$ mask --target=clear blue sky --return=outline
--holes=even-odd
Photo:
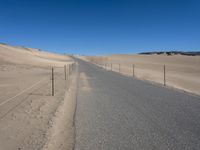
[[[98,54],[127,53],[132,53],[156,50],[190,50],[195,51],[200,50],[200,0],[68,0],[47,0],[0,0],[0,42],[8,43],[14,45],[19,45],[47,50],[60,53],[87,54],[93,55]]]

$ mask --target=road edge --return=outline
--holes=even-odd
[[[52,119],[52,125],[50,129],[48,131],[48,135],[49,135],[46,143],[43,148],[43,150],[53,150],[57,149],[62,150],[73,150],[75,146],[75,121],[77,96],[78,82],[78,74],[79,76],[78,70],[78,66],[77,63],[73,74],[70,79],[71,81],[68,91],[65,92],[65,96],[61,103],[60,104]]]

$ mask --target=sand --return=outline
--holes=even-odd
[[[163,67],[165,64],[166,70],[166,85],[169,87],[180,89],[183,91],[185,91],[199,95],[200,95],[200,56],[191,56],[175,55],[171,56],[163,55],[111,55],[109,56],[89,57],[83,56],[82,59],[91,61],[95,63],[99,64],[105,67],[106,62],[107,64],[107,69],[111,70],[111,62],[112,64],[112,70],[118,72],[119,72],[119,63],[120,65],[120,73],[122,73],[126,75],[131,76],[133,75],[133,64],[135,65],[134,69],[135,77],[139,78],[139,79],[151,81],[162,84],[164,83],[164,71]]]
[[[75,143],[75,125],[74,120],[76,108],[76,98],[77,94],[76,94],[78,86],[77,85],[78,78],[78,74],[73,75],[70,80],[71,82],[68,92],[65,93],[65,98],[62,102],[62,103],[57,110],[57,112],[56,112],[52,122],[54,123],[52,129],[48,131],[49,136],[48,137],[48,141],[44,147],[45,150],[70,150],[74,149]]]
[[[63,66],[63,65],[72,61],[71,57],[68,56],[55,54],[37,50],[38,49],[25,48],[9,46],[10,45],[4,45],[0,44],[0,64],[9,64],[7,63],[22,65],[39,66],[43,67],[52,66]]]
[[[56,135],[54,138],[60,145],[64,145],[61,149],[72,149],[73,138],[73,126],[72,121],[74,110],[74,88],[70,86],[72,84],[68,81],[75,82],[74,75],[71,75],[69,81],[64,80],[64,70],[63,66],[73,63],[72,57],[44,52],[34,49],[15,47],[0,44],[0,150],[19,150],[46,149],[47,145],[50,145],[53,132],[56,128],[61,128],[62,121],[66,121],[64,125],[62,125],[62,129],[65,130],[65,134],[59,136],[60,140]],[[55,76],[55,96],[51,96],[51,67],[54,66]],[[65,111],[66,107],[71,107],[71,110]],[[68,143],[62,140],[62,136],[64,139],[68,139]],[[66,97],[66,92],[68,93],[68,97]],[[69,133],[69,128],[72,129]]]

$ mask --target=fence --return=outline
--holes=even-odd
[[[51,85],[51,91],[49,91],[51,94],[51,96],[55,96],[56,86],[55,82],[58,78],[60,81],[64,79],[66,81],[64,82],[66,90],[68,90],[70,82],[70,76],[73,72],[74,71],[76,66],[74,62],[73,64],[65,65],[62,67],[52,67],[51,70],[51,79],[50,77]],[[45,82],[44,81],[48,83],[50,81],[46,79],[48,78],[47,77],[48,76],[44,77],[30,86],[25,88],[17,93],[11,97],[6,99],[1,102],[0,101],[0,106],[4,106],[3,105],[8,103],[14,100],[19,97],[21,97],[26,93],[31,90],[31,89],[36,88],[41,84]],[[63,69],[63,73],[60,73],[60,71],[56,72],[54,72],[58,70],[59,69]],[[30,95],[34,95],[33,93],[29,93]],[[45,74],[46,76],[46,73]]]
[[[166,64],[168,65],[156,63],[148,63],[150,64],[140,62],[134,63],[129,62],[125,62],[121,63],[122,62],[109,62],[105,63],[95,62],[94,63],[102,67],[107,70],[118,72],[122,74],[123,74],[141,79],[147,80],[162,84],[166,86],[174,87],[186,91],[200,95],[200,82],[199,78],[200,74],[200,69],[194,62],[194,65],[183,65],[172,63]]]
[[[65,86],[67,89],[68,90],[70,82],[69,81],[70,74],[71,76],[73,72],[74,71],[76,66],[75,63],[71,63],[73,64],[64,65],[63,67],[52,67],[51,72],[51,88],[52,86],[51,91],[51,95],[54,96],[55,94],[55,71],[53,70],[58,69],[63,69],[63,75],[65,82]]]
[[[103,64],[96,64],[108,70],[114,71],[117,72],[124,74],[126,74],[133,77],[136,77],[135,72],[136,65],[134,64],[125,65],[123,66],[122,64],[118,63],[107,63]],[[163,74],[162,72],[163,76],[163,85],[166,86],[166,66],[164,65],[163,64],[162,69],[160,68],[160,72],[162,70]]]

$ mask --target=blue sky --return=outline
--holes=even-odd
[[[43,49],[54,52],[76,54],[95,55],[119,53],[134,53],[146,51],[161,50],[176,50],[195,51],[200,50],[200,0],[68,0],[47,0],[0,0],[0,42],[11,44]]]

